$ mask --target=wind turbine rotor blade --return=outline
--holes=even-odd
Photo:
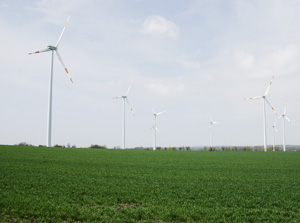
[[[121,99],[123,97],[114,97],[111,99]]]
[[[278,116],[277,112],[275,110],[267,99],[266,97],[265,100],[270,107],[276,115],[277,116]]]
[[[60,62],[64,68],[67,74],[69,75],[69,73],[60,55],[57,49],[56,52],[58,58]],[[69,77],[69,78],[71,82],[72,84],[73,82],[73,81],[71,77]]]
[[[253,97],[245,98],[244,100],[257,99],[259,99],[263,97],[261,96],[255,96],[257,97]]]
[[[161,111],[163,112],[156,113],[156,115],[160,115],[166,112],[167,111]]]
[[[132,80],[127,91],[126,96],[129,94],[133,81],[134,80]]]
[[[286,113],[286,109],[287,105],[285,104],[284,110],[283,114],[285,115]]]
[[[148,104],[149,110],[150,108],[154,115],[156,114],[156,113],[152,106],[150,104],[149,106]]]
[[[60,42],[66,27],[70,18],[70,16],[68,16],[67,20],[64,26],[60,36],[57,42],[56,47],[57,48]]]
[[[289,123],[293,125],[292,121],[286,116],[283,117],[286,118]]]
[[[126,101],[129,107],[131,112],[132,112],[133,116],[135,116],[135,114],[132,107],[131,106],[127,97],[126,96]]]
[[[159,133],[160,133],[159,129],[156,127],[155,126],[155,130]]]
[[[47,49],[49,48],[46,49],[37,51],[27,54],[30,55],[39,53],[51,51],[51,49]]]
[[[268,86],[266,91],[264,95],[265,97],[267,95],[272,84],[274,77],[273,75],[271,82],[270,80],[269,86]]]

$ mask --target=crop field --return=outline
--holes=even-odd
[[[0,146],[0,222],[161,222],[300,222],[300,152],[224,152],[118,150],[98,149],[52,148],[12,146]]]

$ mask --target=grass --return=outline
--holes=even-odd
[[[163,222],[300,222],[300,153],[294,152],[267,152],[218,152],[111,150],[59,148],[48,148],[13,146],[0,146],[0,221],[5,222]]]

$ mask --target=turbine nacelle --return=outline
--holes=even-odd
[[[50,45],[46,47],[50,50],[57,50],[57,47],[55,47]]]

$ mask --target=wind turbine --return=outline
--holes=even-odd
[[[123,99],[123,119],[122,124],[123,122],[122,135],[122,149],[125,149],[125,100],[126,102],[127,103],[129,107],[131,112],[132,112],[133,116],[135,115],[131,106],[130,105],[128,98],[128,95],[130,91],[132,84],[133,81],[132,80],[127,91],[125,95],[124,96],[116,97],[112,98],[115,99]]]
[[[278,116],[275,110],[270,103],[267,98],[268,97],[266,97],[270,89],[270,87],[273,81],[274,77],[273,75],[271,82],[270,80],[270,82],[264,95],[255,97],[246,98],[245,100],[254,99],[261,99],[262,97],[263,101],[263,124],[264,140],[264,149],[265,153],[267,150],[267,146],[266,131],[266,117],[265,106],[265,102],[267,102],[267,103],[274,112],[275,112],[276,116]]]
[[[160,132],[159,131],[156,125],[157,116],[158,116],[166,112],[167,111],[164,111],[156,113],[154,109],[152,107],[152,110],[154,117],[153,133],[153,150],[156,150],[156,132]]]
[[[210,147],[212,150],[213,146],[213,142],[212,131],[212,126],[215,124],[220,124],[220,122],[212,121],[212,119],[210,115],[209,116],[210,120],[209,124],[210,122]]]
[[[282,118],[283,124],[283,149],[284,153],[286,151],[285,138],[285,119],[291,124],[292,124],[291,120],[286,116],[286,103],[285,105],[283,114],[279,117],[278,118],[278,119]]]
[[[48,114],[47,131],[47,147],[51,147],[51,137],[52,117],[52,95],[53,75],[53,62],[54,52],[55,50],[58,59],[64,68],[67,74],[68,74],[68,71],[58,51],[58,47],[66,27],[69,20],[70,16],[69,16],[64,26],[60,36],[55,46],[48,45],[46,49],[41,50],[31,53],[29,53],[29,55],[46,52],[51,51],[50,73],[49,88],[48,110]],[[71,79],[69,76],[70,81],[73,83],[72,77]]]
[[[278,133],[278,131],[276,127],[277,121],[277,117],[275,117],[275,120],[273,126],[272,124],[273,134],[273,151],[275,151],[275,133]]]

